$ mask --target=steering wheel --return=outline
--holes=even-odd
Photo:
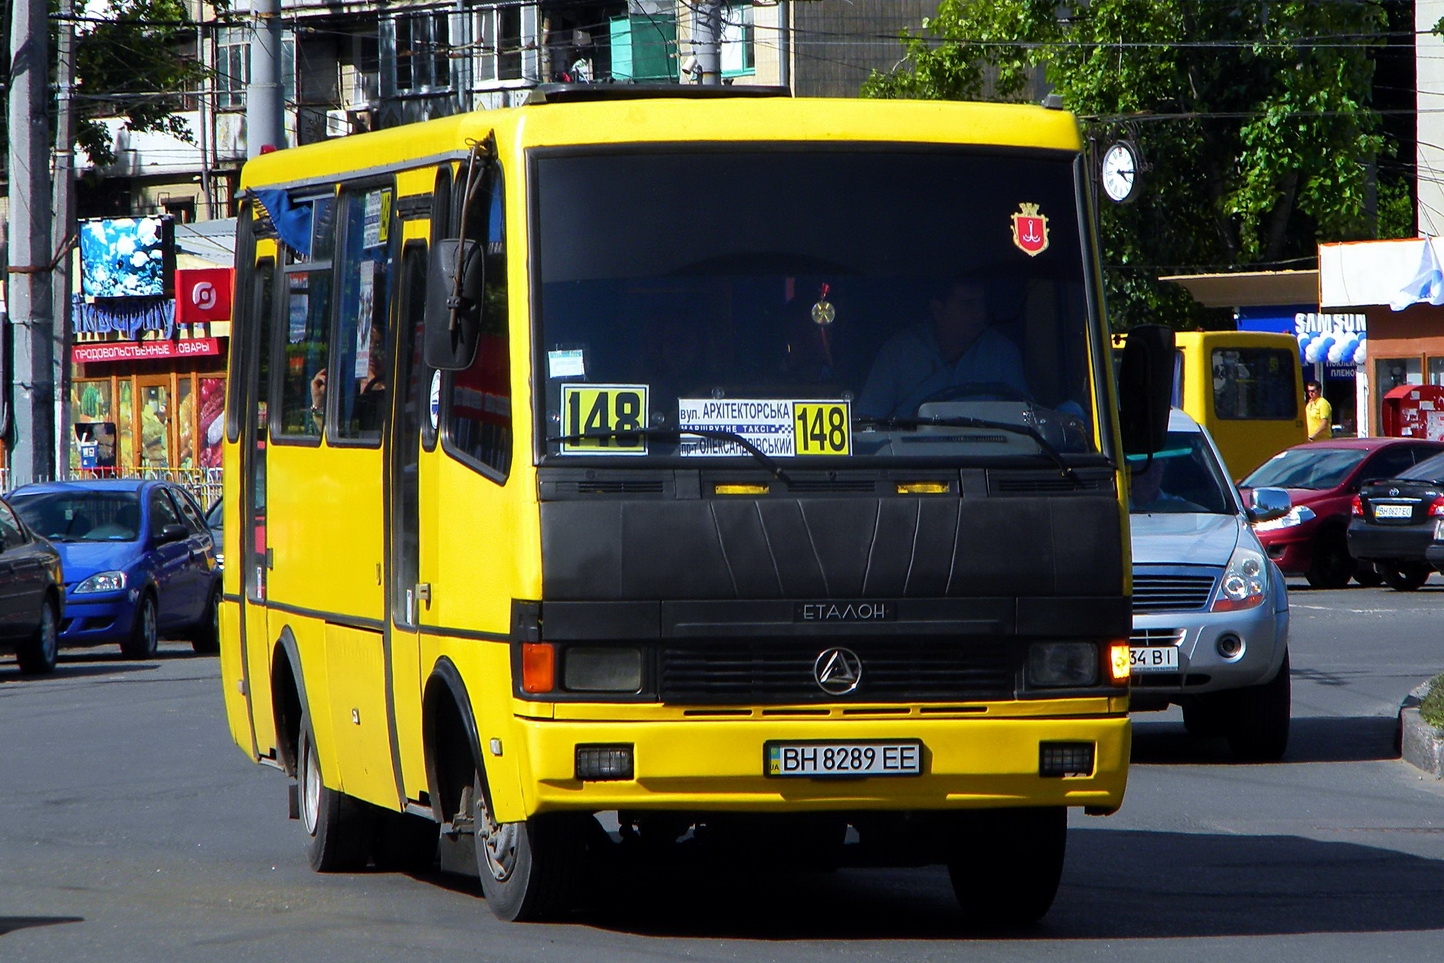
[[[929,395],[919,403],[919,407],[930,403],[947,401],[970,397],[977,397],[992,400],[1016,401],[1031,404],[1033,400],[1028,393],[1009,384],[998,382],[969,382],[949,385]]]

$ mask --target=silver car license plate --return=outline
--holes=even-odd
[[[1176,646],[1167,645],[1163,646],[1131,646],[1130,655],[1131,672],[1138,673],[1176,671],[1179,667],[1179,654]]]

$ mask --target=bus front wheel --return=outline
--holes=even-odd
[[[1007,809],[959,814],[949,846],[947,862],[951,883],[965,919],[972,925],[991,928],[1024,926],[1035,922],[1048,912],[1058,889],[1066,849],[1067,817],[1065,807]]]
[[[570,909],[576,894],[586,846],[585,826],[576,814],[542,814],[520,822],[498,823],[490,815],[479,773],[474,779],[468,799],[474,830],[476,866],[489,909],[497,918],[508,921],[531,922],[556,919]]]

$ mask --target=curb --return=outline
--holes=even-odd
[[[1429,690],[1429,683],[1425,682],[1410,692],[1400,705],[1399,714],[1399,729],[1396,748],[1400,750],[1403,760],[1438,779],[1444,778],[1444,734],[1420,718],[1418,706]]]

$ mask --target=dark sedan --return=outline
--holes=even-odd
[[[39,674],[51,672],[56,664],[60,621],[62,616],[64,595],[63,568],[59,552],[47,541],[30,530],[5,501],[0,501],[0,652],[14,651],[22,674]]]
[[[1287,516],[1254,527],[1269,556],[1286,575],[1303,575],[1314,588],[1341,588],[1352,578],[1366,585],[1378,585],[1381,575],[1372,564],[1358,562],[1349,548],[1347,536],[1352,500],[1362,485],[1374,480],[1398,475],[1423,460],[1444,451],[1444,442],[1402,438],[1341,438],[1293,446],[1277,454],[1240,482],[1246,501],[1249,488],[1279,487],[1288,490],[1293,508]]]
[[[219,646],[216,629],[221,573],[215,559],[211,534],[193,497],[181,487],[165,481],[128,479],[42,483],[20,487],[9,495],[15,511],[31,528],[48,538],[60,552],[66,578],[65,613],[60,632],[61,645],[96,645],[118,642],[126,657],[142,659],[154,656],[159,638],[188,637],[197,652],[215,652]]]
[[[1350,551],[1357,557],[1374,563],[1390,587],[1400,591],[1413,591],[1425,583],[1434,570],[1444,571],[1444,453],[1426,460],[1392,478],[1383,479],[1363,486],[1353,501],[1353,513],[1348,533]]]

